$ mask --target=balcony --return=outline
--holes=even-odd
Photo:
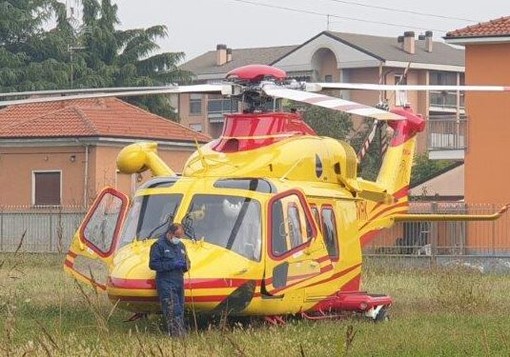
[[[444,115],[444,116],[435,115],[430,117],[427,124],[429,159],[452,159],[463,160],[465,150],[467,147],[467,117],[463,116],[460,117]]]

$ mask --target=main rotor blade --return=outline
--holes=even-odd
[[[58,95],[56,94],[64,95],[69,94],[92,93],[122,92],[135,91],[157,90],[161,89],[172,88],[168,86],[155,86],[153,87],[120,87],[98,88],[71,89],[59,90],[50,90],[32,91],[18,92],[0,93],[0,97],[11,97],[18,96],[22,97],[33,96]]]
[[[319,106],[330,109],[348,113],[358,115],[374,118],[380,120],[401,120],[406,119],[399,115],[386,111],[354,102],[321,94],[307,92],[283,88],[268,86],[264,86],[263,89],[267,95],[279,98],[284,98]]]
[[[195,85],[183,86],[167,87],[163,89],[153,89],[129,91],[125,91],[104,93],[93,93],[64,96],[41,97],[16,100],[0,101],[0,106],[16,105],[21,104],[41,103],[85,99],[103,98],[112,97],[124,97],[148,95],[167,94],[192,93],[222,93],[225,89],[225,85],[218,85],[204,84],[202,85]]]
[[[498,92],[510,92],[510,86],[497,86],[475,85],[465,85],[461,86],[453,85],[394,85],[372,84],[350,83],[311,83],[306,85],[306,91],[315,92],[325,89],[352,89],[363,90],[386,91],[475,91]]]

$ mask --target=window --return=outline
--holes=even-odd
[[[331,75],[325,75],[324,80],[325,82],[329,83],[333,82],[333,76]]]
[[[316,222],[318,228],[321,229],[322,229],[321,224],[319,212],[316,206],[315,205],[311,205],[310,207],[314,218]]]
[[[200,94],[199,94],[194,93],[190,94],[190,114],[195,115],[200,115],[202,112],[202,95]]]
[[[457,91],[430,91],[430,105],[435,107],[444,108],[448,108],[453,109],[457,107],[458,100],[460,99],[459,106],[463,108],[464,106],[464,92],[457,93]],[[430,85],[457,85],[457,73],[453,72],[449,72],[431,71],[429,74],[429,79]],[[464,85],[464,77],[459,75],[459,81],[460,85]],[[459,93],[459,99],[457,98]]]
[[[182,199],[182,194],[148,194],[150,195],[137,196],[132,200],[132,205],[129,211],[122,235],[120,246],[123,246],[137,239],[142,239],[157,238],[166,231],[169,224],[173,222],[175,216]]]
[[[323,207],[321,211],[322,221],[322,230],[328,254],[332,260],[334,259],[338,259],[339,255],[338,243],[336,226],[334,213],[331,207]]]
[[[221,95],[209,94],[207,104],[207,115],[211,123],[215,123],[222,122],[224,113],[230,113],[238,111],[239,104],[237,100],[230,98],[225,98]]]
[[[405,91],[396,91],[395,102],[396,106],[403,106],[407,104],[408,104],[407,97],[407,92]],[[406,85],[407,83],[407,77],[403,74],[397,74],[399,75],[395,75],[394,80],[395,80],[395,84],[400,85]]]
[[[261,210],[259,202],[251,198],[238,196],[222,195],[196,194],[194,197],[182,222],[185,229],[186,236],[193,239],[199,240],[227,249],[253,261],[260,261],[262,241]]]
[[[457,73],[453,72],[449,72],[431,71],[429,74],[429,79],[430,85],[457,85]]]
[[[273,202],[271,209],[271,224],[272,228],[271,241],[271,251],[273,255],[280,256],[293,249],[300,246],[308,241],[313,235],[311,222],[303,209],[299,198],[296,194],[291,194]]]
[[[201,133],[202,131],[202,124],[200,123],[194,123],[196,124],[191,124],[189,125],[191,129],[197,132]]]
[[[48,206],[49,205],[61,205],[61,171],[41,171],[39,172],[33,172],[33,204],[36,205]]]
[[[115,232],[123,203],[122,199],[111,194],[105,194],[97,204],[92,214],[88,220],[83,230],[83,238],[87,241],[101,254],[106,254],[111,251],[115,236]]]

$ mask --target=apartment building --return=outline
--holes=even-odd
[[[397,37],[389,37],[324,31],[301,44],[290,46],[237,49],[232,49],[221,43],[215,50],[207,52],[185,63],[181,67],[194,73],[196,83],[216,83],[222,80],[230,70],[248,64],[262,64],[271,65],[285,70],[290,77],[306,81],[337,81],[365,83],[404,84],[435,84],[452,85],[464,83],[464,50],[433,39],[433,33],[429,31],[419,35],[409,31]],[[459,92],[429,92],[410,92],[406,98],[410,105],[427,119],[429,124],[427,131],[419,137],[418,149],[421,153],[429,149],[430,158],[462,159],[466,143],[465,134],[464,95]],[[238,110],[237,104],[218,95],[189,94],[180,96],[178,108],[182,125],[217,138],[221,133],[224,113]],[[388,101],[390,107],[399,104],[400,94],[359,91],[342,91],[341,96],[346,99],[374,106],[382,100]]]

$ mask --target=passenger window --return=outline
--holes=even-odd
[[[274,201],[271,208],[272,228],[271,245],[272,255],[279,256],[305,243],[312,238],[313,232],[311,223],[306,215],[298,195],[292,194]]]
[[[321,211],[322,223],[322,230],[325,242],[326,247],[329,255],[331,259],[339,259],[339,253],[337,231],[334,213],[331,207],[323,207]]]
[[[312,213],[317,225],[318,228],[322,230],[320,218],[319,212],[316,206],[314,205],[312,205],[311,208]]]

